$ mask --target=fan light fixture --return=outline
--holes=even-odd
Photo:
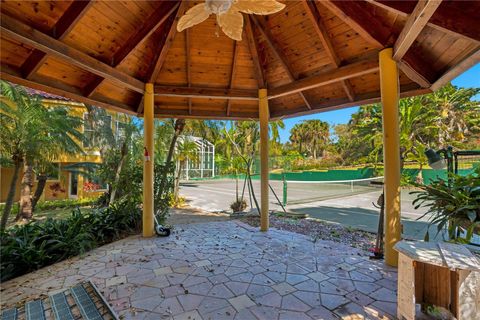
[[[272,14],[280,11],[285,8],[285,5],[275,0],[206,0],[205,2],[194,6],[185,13],[178,21],[177,28],[179,32],[205,21],[212,14],[216,15],[218,25],[227,36],[234,40],[241,41],[243,28],[243,17],[242,13],[250,14],[265,15]]]

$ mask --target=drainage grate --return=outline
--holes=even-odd
[[[18,311],[16,308],[12,308],[4,311],[2,313],[1,319],[4,320],[16,320],[18,316]]]
[[[66,297],[63,292],[50,296],[51,307],[55,316],[55,319],[62,320],[74,320],[69,304],[67,302]]]
[[[25,306],[26,319],[29,320],[45,320],[44,309],[43,305],[42,300],[35,300],[27,303]]]
[[[70,289],[70,290],[81,313],[84,318],[90,320],[97,320],[103,319],[96,306],[82,285],[78,285]]]

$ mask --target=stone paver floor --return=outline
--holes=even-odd
[[[226,221],[176,226],[176,233],[167,238],[144,239],[138,236],[128,238],[96,249],[82,257],[77,257],[17,278],[2,284],[1,300],[2,309],[25,299],[67,288],[83,280],[91,280],[96,284],[119,315],[125,319],[204,319],[300,319],[392,319],[396,309],[396,269],[387,267],[380,261],[369,260],[365,252],[348,246],[328,241],[312,241],[303,235],[271,229],[268,233],[262,233],[238,221]]]

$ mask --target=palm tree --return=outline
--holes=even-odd
[[[3,98],[0,102],[0,129],[1,153],[9,156],[14,167],[14,172],[1,221],[0,228],[5,228],[15,195],[15,189],[21,167],[23,162],[24,172],[21,184],[20,210],[17,219],[21,218],[30,219],[33,213],[32,198],[32,191],[34,179],[34,164],[51,161],[63,153],[78,153],[83,151],[77,141],[82,141],[83,137],[82,133],[78,130],[82,124],[82,119],[75,116],[69,115],[67,107],[46,108],[43,104],[40,96],[30,95],[23,87],[17,86],[1,81],[0,85]],[[40,187],[45,184],[41,182]]]
[[[425,95],[421,102],[425,107],[425,109],[430,109],[437,110],[433,119],[434,123],[431,128],[435,133],[432,143],[436,144],[437,148],[445,147],[465,142],[467,138],[473,134],[480,132],[480,104],[478,100],[472,98],[480,93],[480,88],[460,88],[449,84],[441,89],[429,95]]]
[[[176,153],[177,163],[177,171],[174,190],[174,198],[176,203],[178,203],[179,197],[179,184],[181,177],[183,167],[190,161],[195,161],[198,157],[198,153],[197,146],[194,141],[188,139],[184,137],[177,145]]]
[[[293,145],[297,147],[299,152],[302,153],[307,150],[311,156],[315,159],[317,158],[317,152],[322,152],[323,153],[330,140],[329,129],[329,124],[323,121],[314,119],[316,120],[306,120],[294,126],[291,131],[290,140]]]

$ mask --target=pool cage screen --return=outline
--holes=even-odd
[[[185,180],[207,178],[213,178],[215,175],[215,146],[210,141],[203,139],[199,137],[191,136],[182,136],[181,139],[185,141],[191,141],[195,143],[196,147],[195,155],[192,159],[188,159],[184,162],[183,167],[181,179]]]

